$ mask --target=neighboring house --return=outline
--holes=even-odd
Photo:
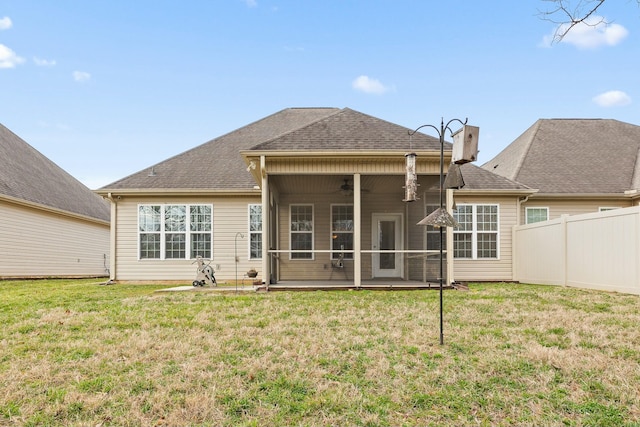
[[[493,159],[485,163],[481,168],[539,190],[520,202],[520,224],[524,224],[558,218],[562,215],[575,215],[637,205],[640,200],[640,126],[609,119],[540,119]]]
[[[108,276],[110,211],[109,204],[5,127],[0,124],[0,279],[16,278],[69,277],[91,277]]]
[[[218,280],[242,280],[249,269],[255,268],[263,282],[285,284],[306,281],[334,282],[357,287],[367,283],[423,285],[439,281],[439,230],[416,224],[439,206],[440,142],[435,138],[418,132],[410,139],[408,129],[347,108],[292,108],[281,111],[99,189],[97,193],[111,201],[111,279],[125,282],[164,281],[189,282],[196,277],[195,257],[202,256],[215,268]],[[446,233],[446,246],[454,252],[447,265],[446,280],[512,280],[511,242],[513,225],[518,225],[521,202],[536,190],[468,163],[461,168],[467,186],[455,191],[456,215],[462,226]],[[404,202],[405,153],[416,152],[419,201]],[[451,160],[451,144],[445,143],[445,164]],[[454,203],[452,189],[446,192],[449,210]]]

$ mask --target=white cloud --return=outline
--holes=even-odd
[[[257,1],[255,0],[244,0],[245,4],[249,7],[252,8],[257,7]]]
[[[570,44],[580,49],[594,49],[603,46],[615,46],[624,40],[629,33],[627,29],[619,24],[606,24],[604,18],[597,16],[593,16],[585,23],[580,23],[576,25],[568,31],[560,42]],[[557,30],[543,38],[543,45],[547,46],[551,46],[555,34],[561,34],[568,28],[568,24],[562,24]]]
[[[90,80],[91,76],[88,72],[79,71],[75,71],[71,74],[73,75],[73,79],[77,82],[85,82],[89,80]]]
[[[379,80],[371,78],[365,75],[361,75],[355,79],[352,83],[352,87],[356,90],[366,93],[379,95],[384,93],[390,90],[390,89],[382,84]]]
[[[0,18],[0,30],[6,30],[11,28],[12,26],[12,22],[10,18],[8,17],[2,17],[4,18]]]
[[[34,63],[38,66],[47,67],[51,67],[56,65],[56,61],[54,60],[50,60],[42,59],[37,57],[33,57],[33,59]]]
[[[19,57],[15,52],[6,46],[0,43],[0,68],[13,68],[17,65],[24,62],[24,58]]]
[[[608,107],[625,106],[631,104],[631,97],[624,92],[616,90],[605,92],[592,98],[593,102],[602,107]]]

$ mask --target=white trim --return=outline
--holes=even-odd
[[[262,222],[262,203],[249,203],[247,207],[247,233],[248,237],[247,242],[247,261],[258,261],[262,260],[262,245],[264,245],[264,237],[263,233],[264,225]],[[260,207],[261,211],[260,214],[261,224],[260,231],[251,231],[251,210],[252,206]],[[251,234],[257,234],[261,235],[261,245],[260,256],[255,258],[251,257],[252,253],[251,248]]]
[[[451,247],[451,252],[454,259],[461,260],[478,260],[482,261],[487,260],[500,260],[500,205],[493,203],[478,203],[474,204],[467,203],[463,204],[457,204],[457,211],[462,207],[471,206],[471,230],[458,230],[457,227],[453,229],[453,236],[460,234],[471,234],[471,246],[472,254],[471,258],[467,257],[455,257],[455,247]],[[478,231],[477,215],[479,206],[483,206],[496,207],[496,231]],[[496,237],[496,257],[478,257],[478,233],[495,233]]]
[[[211,222],[211,229],[209,233],[210,237],[210,257],[205,259],[213,260],[214,238],[213,234],[214,226],[214,213],[213,204],[199,203],[184,204],[182,203],[139,203],[136,208],[137,246],[137,260],[141,262],[163,260],[190,260],[195,259],[190,257],[191,253],[191,235],[196,233],[199,234],[208,234],[205,232],[191,232],[190,226],[191,207],[200,206],[206,206],[210,208]],[[166,206],[185,206],[185,211],[186,223],[184,232],[167,232],[165,229],[165,210]],[[143,206],[156,206],[160,207],[160,230],[151,232],[141,232],[140,227],[140,208]],[[159,258],[141,258],[140,253],[140,238],[141,234],[160,234],[160,254]],[[165,244],[166,243],[165,236],[167,233],[172,234],[185,234],[185,258],[167,258]]]
[[[534,206],[530,207],[525,207],[525,224],[530,224],[529,220],[529,216],[528,214],[529,210],[546,210],[546,219],[541,221],[543,221],[551,219],[550,218],[550,212],[549,207],[539,207]],[[540,222],[540,221],[536,221],[536,222]]]
[[[333,253],[337,251],[333,249],[333,236],[334,232],[333,227],[334,220],[333,219],[334,215],[333,210],[334,206],[350,206],[354,209],[354,204],[350,203],[330,203],[330,213],[329,236],[329,247],[332,251],[330,254],[330,260],[337,260],[338,258],[333,257]],[[352,229],[351,232],[339,231],[336,233],[347,234],[351,234],[352,238],[352,247],[354,242],[354,235],[355,229]],[[348,253],[353,254],[353,251],[354,250],[345,249],[344,254]],[[351,258],[344,258],[350,260],[354,259],[352,254]],[[352,217],[352,225],[354,225],[354,218]],[[352,208],[352,216],[354,211]]]

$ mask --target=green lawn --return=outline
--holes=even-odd
[[[470,284],[470,291],[444,291],[445,345],[439,345],[439,296],[437,291],[381,291],[230,293],[194,292],[156,293],[163,286],[131,285],[98,286],[96,280],[0,282],[0,426],[263,426],[297,425],[320,426],[528,425],[623,426],[640,425],[640,299],[635,296],[553,287],[507,284]]]

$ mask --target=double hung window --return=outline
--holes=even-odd
[[[258,204],[249,204],[249,249],[250,259],[262,259],[262,205]]]
[[[344,253],[343,251],[353,251],[353,236],[354,216],[353,205],[340,205],[336,204],[331,206],[331,245],[332,251],[331,258],[335,260],[340,258],[341,253],[344,259],[353,259],[353,252]]]
[[[313,252],[298,252],[300,251],[313,250],[313,230],[314,226],[313,219],[313,205],[290,205],[290,249],[293,251],[289,254],[291,259],[313,259]]]
[[[206,259],[212,259],[212,205],[152,204],[138,206],[139,259],[193,259],[200,256]]]
[[[454,213],[454,217],[459,224],[454,230],[454,258],[479,259],[497,259],[499,256],[499,224],[498,205],[477,205],[469,204],[467,205],[458,205],[457,209]]]

